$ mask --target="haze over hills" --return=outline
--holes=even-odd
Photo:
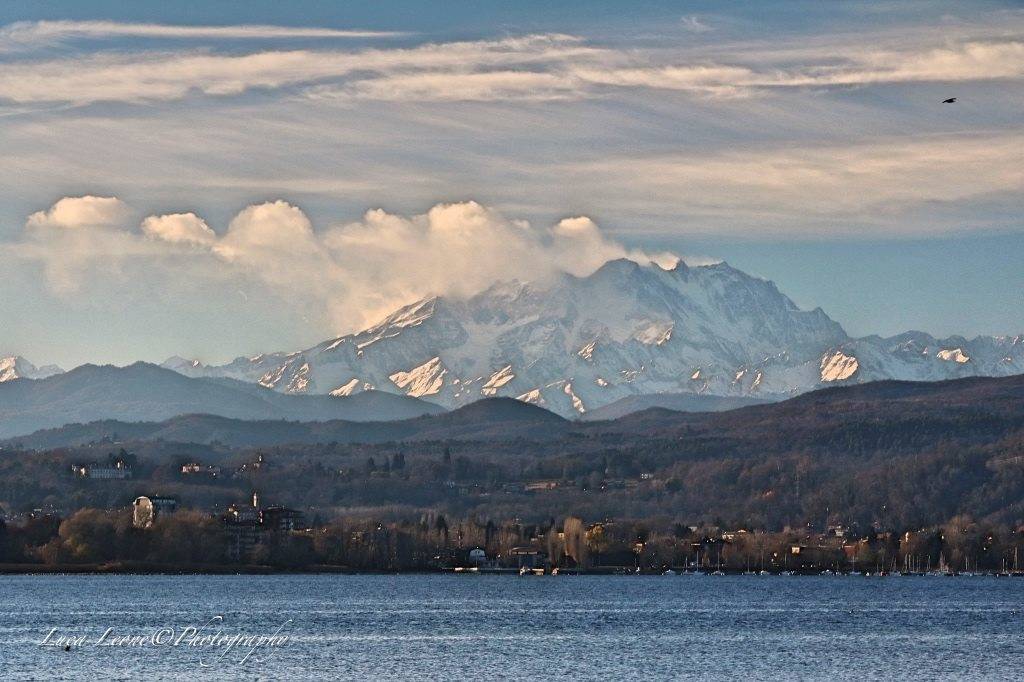
[[[318,422],[250,421],[207,415],[185,415],[162,421],[135,423],[111,420],[64,426],[9,440],[7,445],[39,449],[72,446],[109,440],[189,442],[241,447],[323,443],[382,443],[396,441],[427,441],[524,442],[528,450],[554,443],[583,450],[646,445],[658,451],[667,446],[671,451],[737,456],[745,453],[786,452],[856,455],[860,449],[895,450],[936,447],[946,440],[997,442],[1008,434],[1024,431],[1024,375],[1000,378],[970,378],[940,382],[886,381],[823,389],[776,403],[754,405],[722,412],[686,413],[655,407],[607,421],[569,421],[541,408],[506,398],[485,399],[450,412],[390,422],[360,422],[336,420]]]
[[[563,436],[574,424],[547,410],[507,398],[485,399],[450,412],[392,421],[357,422],[350,420],[305,421],[263,420],[246,420],[206,414],[188,414],[161,421],[128,422],[121,420],[105,420],[41,430],[29,435],[12,438],[9,443],[28,448],[53,448],[105,441],[150,441],[160,439],[173,442],[210,444],[215,442],[231,447],[264,446],[303,443],[380,443],[394,441],[466,440],[487,441],[523,439],[546,440]]]
[[[616,259],[585,278],[565,275],[550,284],[511,282],[497,284],[470,298],[432,297],[398,309],[379,324],[361,332],[332,339],[304,351],[261,355],[214,367],[174,357],[163,365],[190,376],[221,376],[259,383],[285,393],[350,395],[371,388],[425,398],[450,408],[486,397],[507,396],[540,405],[564,416],[577,416],[630,396],[670,393],[753,397],[776,400],[825,386],[889,379],[928,381],[978,375],[1003,376],[1024,372],[1024,336],[938,339],[916,331],[892,337],[852,338],[820,309],[802,311],[770,282],[752,277],[724,263],[690,267],[681,262],[673,270]]]
[[[162,420],[184,414],[199,413],[242,419],[286,419],[308,421],[344,418],[353,421],[401,419],[442,412],[443,408],[414,398],[373,391],[350,397],[286,395],[258,385],[227,379],[196,379],[145,362],[125,367],[85,365],[68,372],[37,380],[19,379],[0,384],[0,437],[10,437],[70,423],[109,419],[129,422]]]

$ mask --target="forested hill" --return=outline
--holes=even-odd
[[[628,443],[639,436],[677,441],[683,450],[692,451],[705,447],[735,454],[765,452],[817,452],[825,454],[868,454],[893,451],[911,451],[947,442],[982,444],[995,442],[1024,429],[1024,375],[1001,378],[971,378],[939,382],[906,382],[888,381],[816,391],[781,402],[716,413],[684,414],[655,408],[592,426],[592,430]]]
[[[604,422],[570,422],[537,407],[506,399],[485,400],[445,414],[395,422],[250,422],[200,415],[147,424],[103,422],[63,428],[4,443],[0,456],[0,507],[31,510],[43,503],[105,507],[129,504],[133,496],[158,490],[199,508],[227,505],[260,489],[284,504],[329,514],[354,510],[433,510],[484,517],[542,519],[575,513],[583,518],[664,518],[773,528],[811,523],[819,524],[830,514],[843,520],[898,529],[945,522],[959,513],[1015,526],[1024,524],[1024,376],[921,384],[889,382],[820,391],[775,404],[753,406],[722,413],[691,414],[655,409]],[[99,461],[123,448],[139,458],[131,481],[82,481],[69,474],[69,463]],[[195,461],[224,468],[217,479],[181,475],[181,463]],[[255,473],[245,464],[263,453],[270,463]]]

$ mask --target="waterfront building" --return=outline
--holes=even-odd
[[[158,518],[165,515],[174,513],[177,508],[177,500],[172,497],[150,496],[140,496],[133,501],[133,525],[137,528],[150,528]]]

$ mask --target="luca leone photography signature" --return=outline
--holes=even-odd
[[[75,632],[61,632],[59,627],[52,627],[39,642],[39,646],[59,648],[69,652],[82,647],[102,647],[128,649],[155,648],[161,647],[193,649],[198,653],[200,666],[207,667],[226,662],[245,663],[251,660],[257,663],[265,663],[272,653],[288,643],[289,635],[284,632],[293,623],[291,619],[287,620],[271,633],[250,633],[225,629],[223,615],[215,615],[201,625],[163,626],[150,630],[131,632],[123,632],[114,627],[108,627],[98,636]]]

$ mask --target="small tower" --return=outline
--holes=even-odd
[[[254,490],[252,494],[252,504],[253,508],[258,510],[260,507],[259,492]]]

